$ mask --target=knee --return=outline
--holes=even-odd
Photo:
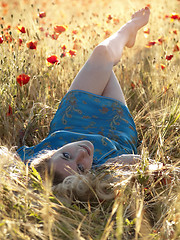
[[[107,46],[103,45],[98,45],[94,50],[92,56],[96,58],[96,61],[97,59],[100,63],[101,62],[113,63],[112,57],[110,52]]]

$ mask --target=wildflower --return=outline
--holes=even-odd
[[[76,56],[77,51],[75,50],[69,50],[68,53],[71,57]]]
[[[77,34],[78,32],[78,30],[74,30],[73,29],[72,34]]]
[[[75,50],[81,49],[80,48],[80,46],[76,43],[78,42],[74,41],[73,48]]]
[[[170,86],[163,86],[162,91],[164,93],[166,93],[169,87]]]
[[[46,13],[44,12],[40,12],[39,14],[39,18],[43,18],[46,17]]]
[[[159,37],[158,40],[157,40],[159,45],[160,45],[166,40],[162,37]]]
[[[144,37],[147,38],[150,33],[150,28],[144,28],[143,33],[144,31]]]
[[[180,49],[178,45],[176,44],[174,47],[173,52],[180,51]]]
[[[67,47],[65,44],[61,46],[61,48],[64,52],[67,48]]]
[[[105,30],[105,38],[107,38],[112,34],[111,30]]]
[[[8,112],[6,114],[7,116],[11,116],[13,113],[12,108],[9,104]]]
[[[111,14],[110,13],[107,17],[108,20],[112,20],[113,18]]]
[[[18,40],[19,46],[21,46],[23,41],[20,37]]]
[[[120,20],[117,18],[113,18],[113,23],[116,24],[114,25],[119,24]]]
[[[28,83],[30,79],[30,76],[29,76],[25,74],[22,74],[17,77],[17,81],[20,86],[24,85]]]
[[[131,83],[131,88],[134,89],[135,87],[135,85],[132,81]]]
[[[21,26],[17,26],[18,31],[22,33],[26,33],[25,27]]]
[[[3,29],[6,30],[7,30],[7,31],[11,29],[11,26],[9,24],[8,26]]]
[[[8,32],[7,31],[4,35],[4,40],[8,42],[12,42],[13,39],[11,34]]]
[[[67,30],[67,26],[62,25],[58,25],[54,27],[54,31],[57,33],[61,34],[61,33],[66,31]]]
[[[166,60],[171,60],[173,57],[173,55],[166,55]]]
[[[39,27],[39,29],[42,33],[44,30],[44,28],[43,27]]]
[[[164,64],[160,64],[160,66],[162,70],[165,69],[166,66]]]
[[[4,9],[5,8],[9,5],[7,3],[3,2],[2,1],[1,5]]]
[[[57,56],[55,55],[53,55],[47,58],[47,62],[52,63],[50,64],[54,64],[58,62]]]
[[[45,32],[45,36],[48,37],[50,36],[49,32]]]
[[[177,35],[177,30],[173,30],[173,33]]]
[[[150,28],[144,28],[143,32],[146,34],[150,34]]]
[[[0,36],[0,44],[4,43],[2,42],[4,41],[2,36]]]
[[[66,56],[66,53],[64,52],[62,52],[60,56],[61,58]]]
[[[170,16],[171,20],[180,20],[180,17],[177,13],[173,12]]]
[[[27,47],[30,49],[36,49],[37,45],[37,41],[33,41],[35,42],[31,41],[27,43]]]
[[[59,34],[55,33],[51,35],[51,38],[55,40],[57,40],[59,36]]]
[[[149,48],[150,48],[156,44],[156,41],[149,41],[147,45],[146,43],[146,47]]]

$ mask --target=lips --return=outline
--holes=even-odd
[[[87,151],[87,152],[89,156],[91,155],[91,151],[89,147],[85,145],[78,145],[83,148]]]

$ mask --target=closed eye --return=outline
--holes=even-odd
[[[70,159],[71,158],[69,153],[64,152],[62,153],[63,157],[63,158],[68,159]]]

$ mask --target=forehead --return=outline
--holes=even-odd
[[[79,142],[73,142],[66,144],[59,149],[58,151],[62,152],[61,151],[61,150],[66,149],[70,149],[76,146],[78,146]]]
[[[57,150],[53,155],[54,156],[58,155],[64,151],[65,149],[66,151],[69,150],[73,149],[73,147],[77,145],[77,142],[73,142],[73,143],[66,144]]]

